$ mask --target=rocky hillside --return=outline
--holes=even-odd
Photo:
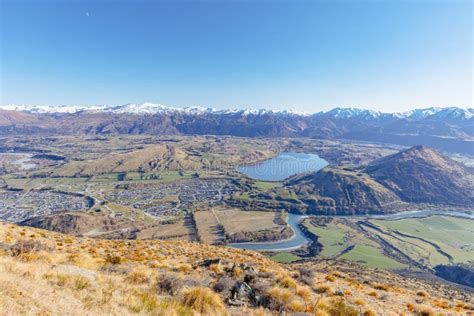
[[[181,241],[125,241],[82,238],[4,223],[0,223],[0,314],[24,314],[77,315],[92,314],[207,315],[269,315],[284,312],[320,315],[347,315],[410,314],[414,313],[426,315],[445,314],[465,314],[473,310],[471,293],[433,282],[428,283],[382,271],[369,269],[343,262],[316,261],[291,265],[280,265],[255,252]]]
[[[308,205],[309,212],[328,214],[340,214],[394,212],[411,207],[417,207],[417,204],[426,204],[470,208],[474,207],[474,175],[472,170],[457,162],[425,146],[414,146],[414,147],[386,157],[381,158],[361,169],[327,167],[317,172],[295,176],[287,180],[285,184],[286,189],[295,192],[299,199]]]
[[[463,206],[470,207],[474,207],[474,174],[472,170],[467,168],[463,165],[447,157],[440,154],[434,150],[425,146],[415,146],[411,148],[375,161],[364,169],[368,174],[398,195],[404,201],[419,203],[428,203]]]

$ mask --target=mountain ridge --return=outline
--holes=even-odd
[[[438,153],[429,147],[418,145],[391,155],[380,158],[363,168],[356,168],[326,167],[316,172],[293,176],[286,180],[285,186],[296,193],[300,199],[309,205],[309,210],[317,213],[343,215],[354,214],[395,212],[404,208],[414,207],[418,204],[425,204],[471,208],[474,207],[474,172],[460,163]]]
[[[243,137],[271,137],[341,139],[412,146],[421,143],[443,151],[468,154],[474,156],[474,109],[448,108],[430,108],[411,111],[404,114],[388,113],[351,108],[336,108],[329,111],[310,114],[292,111],[256,110],[221,110],[197,107],[180,109],[148,103],[143,105],[132,104],[84,111],[79,108],[62,106],[57,112],[50,112],[55,109],[38,107],[32,108],[10,106],[0,106],[0,135],[121,135],[225,135]]]
[[[444,118],[448,117],[452,118],[471,119],[474,115],[474,108],[446,107],[432,107],[416,109],[402,112],[395,112],[391,113],[355,107],[336,107],[326,111],[320,111],[312,113],[307,113],[303,111],[287,110],[274,110],[262,108],[226,109],[219,109],[199,106],[179,107],[175,107],[149,102],[145,102],[140,104],[134,103],[130,103],[122,105],[100,105],[84,106],[64,105],[54,106],[18,105],[14,104],[0,105],[0,110],[14,111],[39,114],[66,113],[72,114],[79,112],[103,112],[118,113],[141,114],[159,114],[177,112],[194,115],[207,114],[235,114],[239,113],[256,115],[275,114],[301,116],[321,116],[346,119],[356,117],[363,117],[368,119],[381,118],[405,118],[410,119],[431,118]]]

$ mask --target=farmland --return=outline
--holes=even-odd
[[[345,259],[369,266],[391,269],[403,269],[407,268],[430,269],[442,264],[460,264],[471,265],[474,261],[474,232],[472,220],[445,216],[432,216],[421,218],[411,218],[395,220],[369,219],[364,220],[343,218],[320,220],[308,219],[302,224],[318,237],[318,242],[324,246],[318,257],[324,258],[336,258]]]

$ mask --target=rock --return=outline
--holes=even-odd
[[[246,306],[246,303],[244,301],[240,300],[232,299],[230,299],[227,301],[228,305],[237,307]]]
[[[247,298],[251,295],[252,291],[252,289],[247,283],[243,282],[237,282],[231,292],[231,296],[234,300],[236,299],[238,300],[242,299]]]
[[[218,258],[216,259],[207,259],[203,261],[198,263],[197,265],[201,267],[209,267],[211,265],[215,264],[220,265],[222,261],[222,259]]]

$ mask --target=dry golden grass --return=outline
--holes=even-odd
[[[226,233],[231,234],[243,231],[257,231],[266,229],[270,229],[278,226],[274,221],[276,213],[272,212],[260,211],[243,211],[238,209],[232,208],[214,208],[214,213],[218,218],[221,224],[225,227]]]
[[[233,282],[247,280],[258,282],[265,278],[269,283],[261,294],[269,299],[266,309],[244,308],[232,308],[245,315],[263,315],[283,311],[290,313],[300,312],[315,315],[353,315],[355,311],[369,315],[394,312],[408,314],[417,313],[425,315],[436,313],[462,314],[473,307],[468,303],[458,300],[450,304],[448,300],[432,291],[426,292],[427,284],[418,282],[398,284],[394,291],[395,276],[390,274],[390,280],[363,283],[357,274],[350,276],[346,269],[341,272],[313,267],[311,263],[306,263],[304,267],[314,269],[308,282],[304,283],[300,276],[301,265],[280,265],[255,252],[181,241],[130,241],[77,238],[56,233],[0,223],[0,243],[8,246],[0,252],[0,314],[11,315],[23,314],[78,315],[112,314],[117,315],[139,314],[160,315],[189,315],[206,314],[223,315],[229,313],[225,295],[211,290],[221,277],[230,278]],[[220,259],[226,262],[205,267],[198,264],[207,259]],[[248,278],[248,270],[241,268],[240,263],[245,263],[257,270],[254,278]],[[382,299],[388,289],[391,297],[387,300]],[[423,299],[423,304],[412,304],[419,299]]]
[[[207,315],[222,315],[226,314],[226,310],[221,298],[218,294],[214,293],[211,289],[204,287],[192,287],[184,291],[182,295],[182,303],[186,306],[190,307],[194,310],[202,314]]]

